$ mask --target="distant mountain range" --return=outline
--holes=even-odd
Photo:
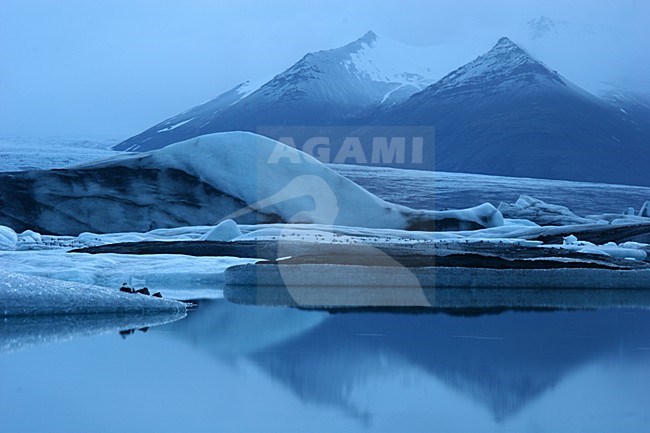
[[[148,151],[203,134],[232,130],[253,131],[276,138],[299,135],[297,148],[310,136],[329,136],[327,162],[363,163],[433,170],[641,185],[650,185],[646,170],[650,162],[650,104],[648,98],[617,92],[596,96],[578,87],[507,38],[501,38],[491,50],[436,81],[435,58],[424,55],[422,50],[379,38],[376,34],[369,32],[358,40],[340,48],[308,54],[290,68],[265,82],[245,82],[212,100],[171,118],[119,144],[115,150]],[[401,159],[384,144],[385,158],[375,158],[372,138],[409,135],[424,137],[421,155],[417,156],[415,142],[406,141],[407,155]],[[363,153],[359,159],[359,148],[345,139],[350,137],[356,137]],[[349,158],[334,158],[343,154]]]

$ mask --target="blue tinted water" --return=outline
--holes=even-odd
[[[190,432],[233,431],[288,432],[463,431],[501,432],[650,431],[650,312],[644,310],[542,311],[526,312],[474,310],[452,315],[440,312],[321,312],[278,307],[240,306],[221,300],[202,303],[184,319],[123,337],[116,332],[39,345],[0,354],[0,406],[3,413],[1,431],[114,432]]]

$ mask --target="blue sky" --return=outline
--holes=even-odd
[[[254,79],[278,73],[310,51],[337,47],[353,40],[372,29],[380,35],[416,45],[453,44],[472,58],[491,47],[499,36],[507,35],[571,80],[587,87],[605,79],[638,91],[650,91],[650,55],[646,45],[650,35],[647,24],[650,14],[650,2],[629,0],[624,2],[586,1],[356,1],[327,0],[319,3],[300,1],[209,1],[109,0],[98,2],[75,0],[1,0],[0,13],[0,135],[64,135],[105,134],[126,138],[172,115],[211,98],[248,78]],[[542,41],[532,37],[526,22],[543,15],[557,22],[557,30]]]

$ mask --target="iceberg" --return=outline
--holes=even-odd
[[[543,226],[554,225],[554,226],[563,225],[588,224],[597,222],[596,220],[578,216],[565,206],[550,204],[538,199],[522,194],[514,204],[510,204],[501,202],[498,208],[505,218],[514,219],[522,219],[530,221]]]
[[[18,241],[18,236],[11,228],[0,225],[0,250],[11,250],[15,249]]]
[[[225,219],[232,219],[239,223],[312,223],[373,228],[417,230],[470,230],[503,225],[502,215],[489,203],[474,208],[456,211],[416,210],[382,200],[305,153],[274,140],[248,132],[227,132],[201,136],[146,153],[122,155],[60,170],[0,173],[0,224],[12,227],[15,231],[33,230],[42,234],[59,234],[76,235],[85,231],[99,233],[134,231],[144,232],[157,228],[204,225],[213,225]]]
[[[643,204],[639,212],[638,216],[641,217],[650,217],[650,201],[646,200]]]
[[[642,249],[647,247],[647,244],[632,242],[626,242],[618,245],[612,241],[602,245],[597,245],[591,242],[581,241],[574,235],[570,235],[564,238],[563,245],[559,246],[551,245],[546,245],[543,247],[552,248],[561,248],[588,254],[604,255],[613,257],[634,260],[645,260],[648,254]]]
[[[216,226],[203,236],[199,239],[210,241],[230,241],[240,236],[242,236],[242,232],[234,221],[230,219],[227,219]]]

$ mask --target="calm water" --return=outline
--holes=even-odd
[[[123,337],[117,332],[36,345],[0,354],[0,402],[3,432],[43,431],[70,432],[186,432],[237,431],[284,432],[381,431],[501,432],[650,431],[650,311],[629,309],[580,311],[495,312],[467,311],[462,315],[437,312],[357,312],[335,313],[287,308],[233,305],[224,300],[203,302],[184,319]],[[23,335],[8,323],[0,321],[5,330],[12,329],[11,341],[28,344],[39,331],[37,323],[25,328]],[[66,331],[61,331],[57,338],[66,339]]]

